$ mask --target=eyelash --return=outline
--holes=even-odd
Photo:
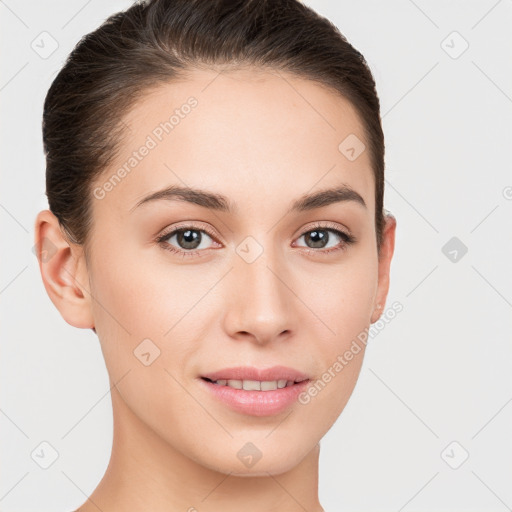
[[[335,225],[328,223],[319,223],[315,224],[301,234],[299,238],[307,234],[316,230],[323,230],[333,232],[342,239],[341,245],[324,250],[320,249],[316,249],[300,246],[306,253],[319,255],[319,253],[323,255],[337,251],[344,250],[350,245],[357,241],[354,236],[338,229]],[[175,227],[171,230],[163,233],[156,238],[156,242],[164,247],[164,249],[184,257],[192,257],[206,249],[196,250],[183,250],[177,249],[165,241],[178,232],[189,230],[204,232],[210,236],[216,242],[216,236],[209,228],[196,226],[191,224],[181,226]]]

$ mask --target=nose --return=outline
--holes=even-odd
[[[251,264],[236,256],[233,270],[229,274],[227,310],[224,317],[225,329],[232,338],[241,340],[246,339],[263,346],[275,340],[284,340],[294,332],[296,317],[294,313],[297,300],[289,284],[291,277],[283,262],[270,254],[271,250],[266,250]]]

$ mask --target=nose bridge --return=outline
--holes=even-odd
[[[267,243],[256,242],[252,237],[247,237],[237,248],[237,254],[234,259],[234,267],[231,277],[230,293],[232,293],[231,307],[227,317],[227,327],[231,335],[239,333],[246,333],[261,343],[269,341],[278,336],[284,331],[292,329],[293,293],[286,285],[286,273],[281,254],[272,248],[267,237]]]

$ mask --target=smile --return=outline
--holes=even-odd
[[[292,386],[296,383],[296,381],[283,379],[270,381],[244,380],[230,379],[231,380],[221,379],[214,381],[207,378],[203,379],[221,386],[227,386],[236,389],[242,389],[248,391],[270,391],[287,387]]]

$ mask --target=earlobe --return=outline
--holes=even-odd
[[[94,327],[91,305],[91,297],[89,291],[85,286],[88,282],[86,262],[83,253],[83,249],[79,246],[70,242],[64,234],[55,215],[49,210],[43,210],[37,215],[34,232],[35,249],[44,286],[50,298],[59,311],[66,322],[73,326],[80,328],[90,328]]]

